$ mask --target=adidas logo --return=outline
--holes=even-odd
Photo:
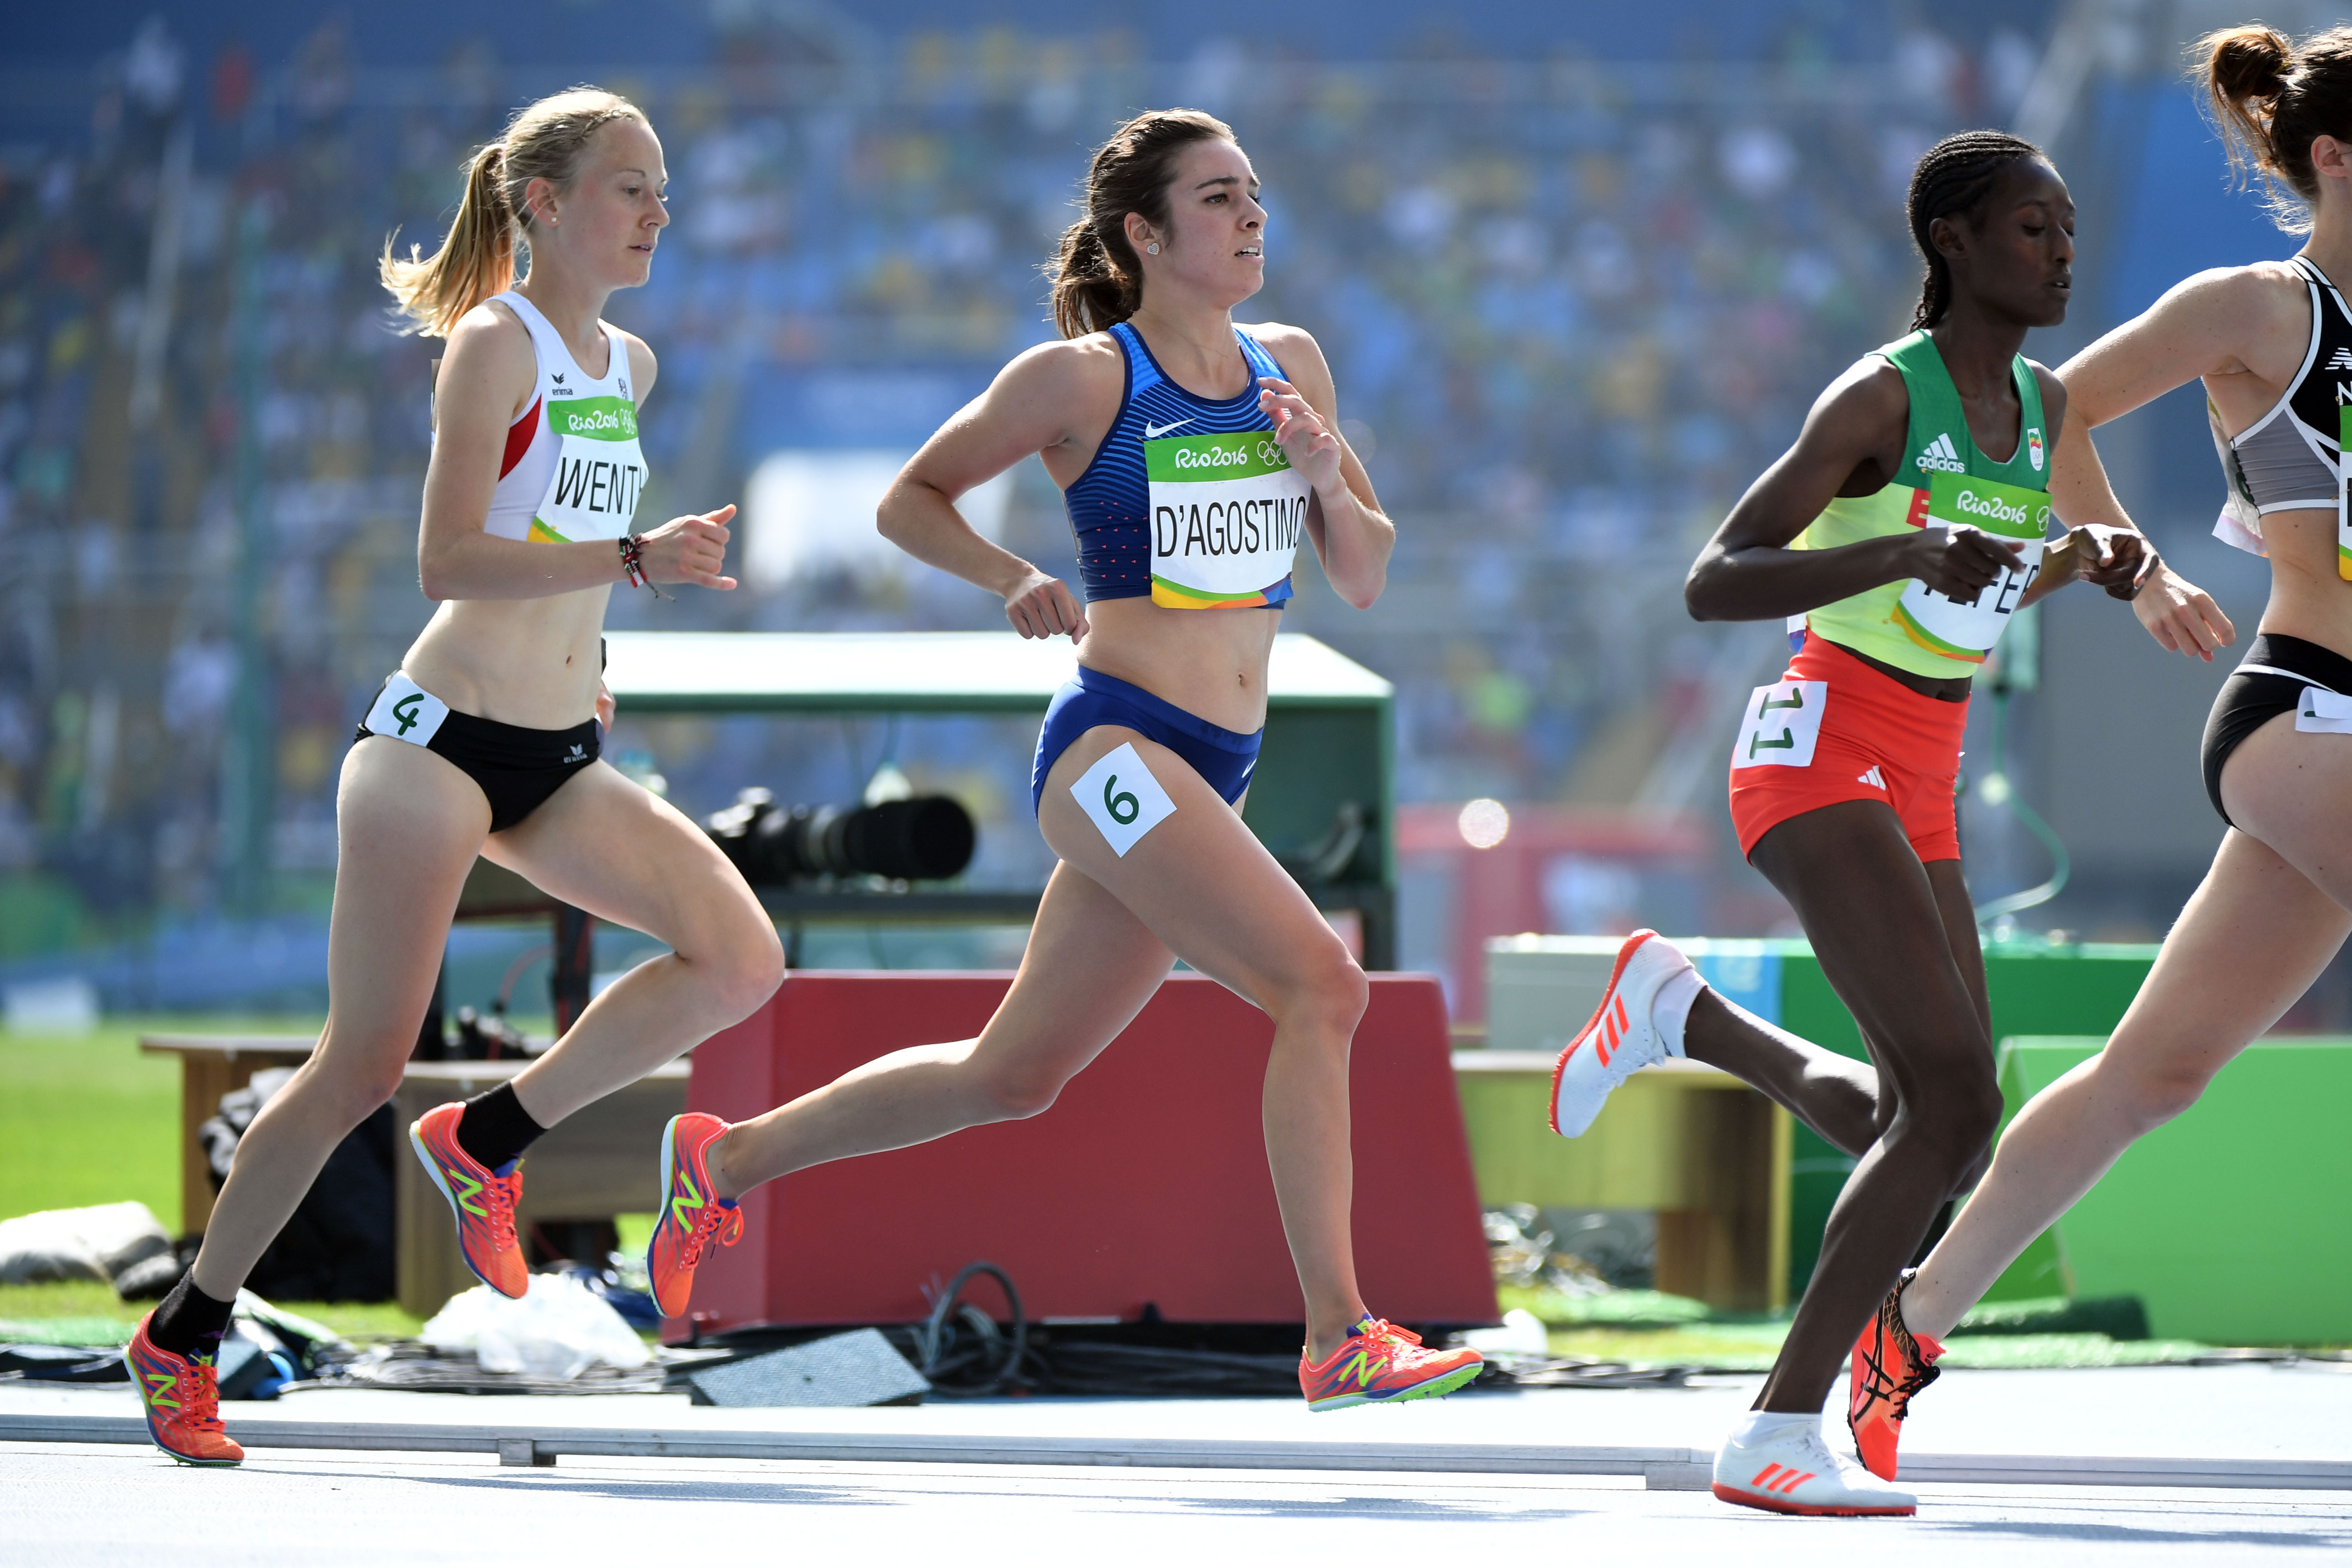
[[[1622,993],[1612,996],[1611,1005],[1589,1037],[1593,1043],[1597,1058],[1601,1066],[1606,1068],[1630,1028],[1630,1019]]]
[[[1967,473],[1967,464],[1959,455],[1948,433],[1941,433],[1926,447],[1915,461],[1921,470],[1936,470],[1957,473]]]
[[[2328,371],[2345,370],[2352,372],[2352,348],[2337,347],[2325,368]]]
[[[1816,1472],[1801,1472],[1775,1462],[1759,1472],[1749,1485],[1761,1490],[1782,1494],[1791,1491],[1798,1486],[1814,1478]]]
[[[1878,766],[1874,764],[1868,771],[1857,776],[1856,781],[1885,791],[1887,787]]]

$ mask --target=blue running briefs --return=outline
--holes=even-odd
[[[1033,810],[1041,801],[1048,774],[1060,755],[1089,729],[1108,724],[1129,728],[1176,752],[1230,805],[1237,802],[1249,784],[1261,745],[1263,731],[1243,734],[1216,726],[1135,685],[1080,665],[1076,679],[1062,686],[1052,700],[1041,731],[1033,770]]]

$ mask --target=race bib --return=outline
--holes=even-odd
[[[1075,800],[1099,829],[1116,855],[1122,858],[1141,837],[1177,810],[1173,802],[1150,772],[1131,742],[1122,744],[1097,761],[1070,786]]]
[[[559,439],[555,470],[526,535],[530,541],[559,542],[618,539],[627,533],[648,473],[639,444],[634,402],[619,396],[598,396],[562,401],[550,399],[546,414],[550,429]]]
[[[1731,763],[1734,770],[1767,765],[1807,767],[1812,763],[1826,702],[1827,681],[1782,681],[1755,689],[1748,703]]]
[[[2352,403],[2339,404],[2339,442],[2337,483],[2338,547],[2337,565],[2340,579],[2352,581]]]
[[[2305,686],[2297,710],[2295,729],[2300,732],[2352,734],[2352,698],[2321,687]]]
[[[404,675],[397,672],[388,679],[364,720],[365,727],[371,733],[408,742],[420,746],[428,745],[450,710]]]
[[[1246,607],[1283,603],[1292,595],[1288,577],[1305,526],[1311,488],[1268,430],[1163,437],[1144,441],[1152,523],[1151,599],[1156,605],[1173,608]]]
[[[1952,599],[1915,580],[1906,585],[1893,616],[1895,622],[1916,644],[1943,657],[1980,664],[1999,640],[2040,568],[2052,515],[2047,493],[1965,475],[1938,472],[1932,475],[1927,509],[1928,526],[1969,526],[2021,546],[2019,565],[2002,570],[1999,577],[1968,600]]]

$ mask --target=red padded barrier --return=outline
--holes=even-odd
[[[1304,1313],[1265,1160],[1260,1089],[1273,1028],[1265,1014],[1203,976],[1171,976],[1135,1022],[1039,1116],[796,1173],[748,1195],[744,1237],[701,1266],[689,1312],[703,1332],[741,1326],[916,1322],[929,1315],[925,1287],[940,1288],[965,1263],[985,1258],[1010,1272],[1033,1319],[1139,1319],[1149,1304],[1171,1322],[1296,1322]],[[1423,975],[1378,975],[1352,1052],[1355,1241],[1360,1281],[1370,1310],[1399,1322],[1452,1324],[1493,1322],[1497,1311],[1469,1155],[1451,1069],[1446,1016],[1438,983]],[[788,1101],[891,1049],[976,1036],[1010,985],[1009,973],[794,972],[761,1012],[696,1048],[688,1106],[738,1121]]]

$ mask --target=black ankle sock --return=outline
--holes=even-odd
[[[520,1105],[509,1082],[467,1101],[457,1131],[457,1142],[468,1155],[494,1171],[520,1156],[546,1130],[537,1123]]]
[[[213,1354],[230,1323],[235,1300],[215,1300],[194,1284],[192,1268],[184,1274],[154,1310],[148,1324],[148,1338],[156,1347],[184,1357],[200,1349]]]

